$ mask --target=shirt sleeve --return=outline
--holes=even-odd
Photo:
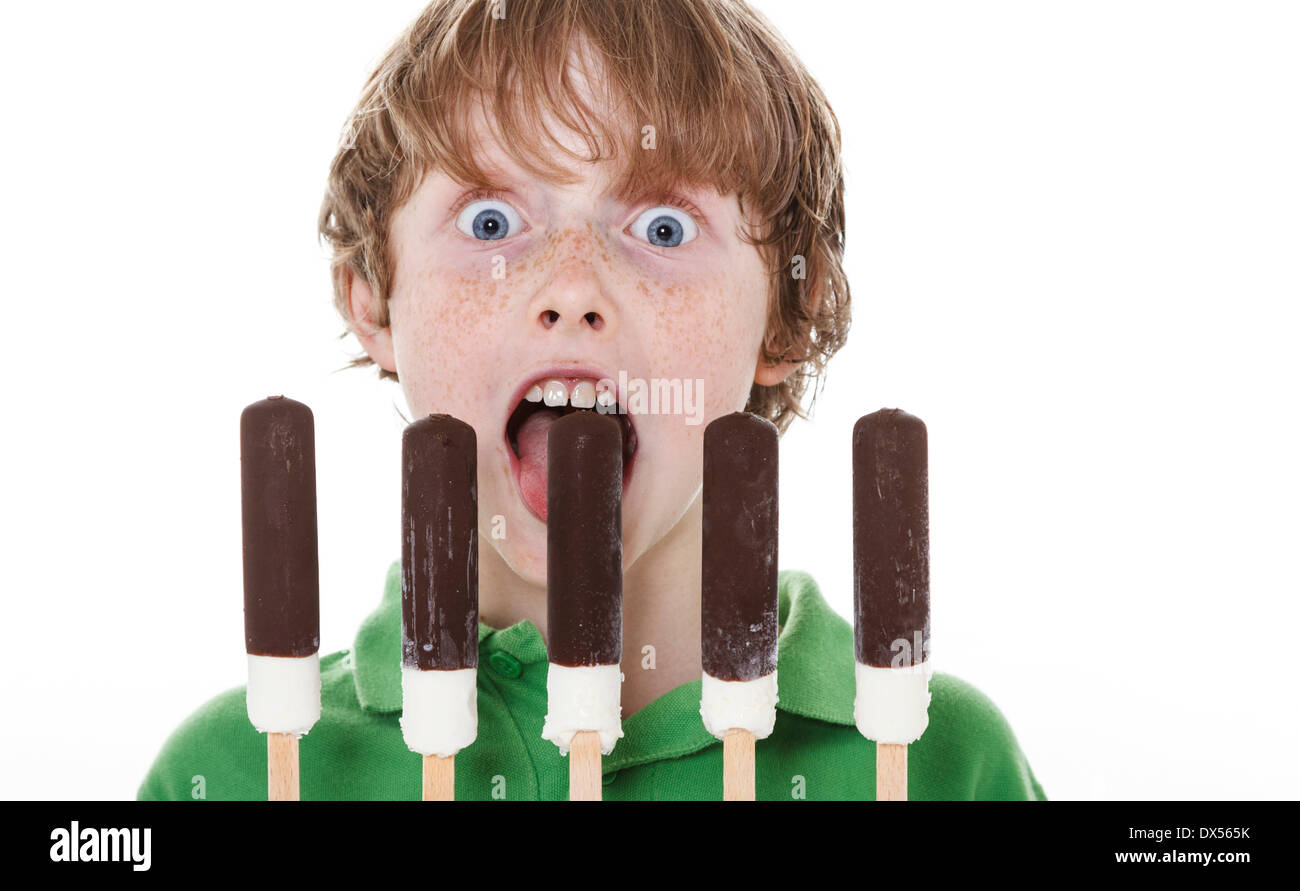
[[[217,696],[202,706],[181,724],[166,741],[137,791],[137,800],[260,800],[266,797],[266,757],[264,737],[253,728],[246,715],[245,688],[240,687]]]
[[[931,726],[926,733],[939,751],[931,753],[930,765],[943,765],[945,793],[942,798],[972,800],[1048,800],[1006,718],[993,702],[971,684],[949,674],[935,674],[931,681]]]

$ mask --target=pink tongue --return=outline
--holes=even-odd
[[[516,434],[516,440],[521,468],[520,481],[523,498],[536,514],[545,522],[547,502],[547,439],[549,428],[560,416],[559,411],[540,409],[529,415]]]

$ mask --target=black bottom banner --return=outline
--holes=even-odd
[[[698,877],[754,873],[770,882],[772,866],[833,874],[837,867],[881,869],[904,878],[910,869],[969,869],[1044,876],[1139,872],[1173,877],[1190,871],[1227,880],[1256,866],[1287,867],[1296,809],[1294,803],[1142,803],[1138,802],[742,804],[486,803],[61,803],[6,803],[4,841],[6,865],[88,878],[105,873],[208,881],[225,874],[256,884],[271,879],[339,878],[338,869],[374,871],[376,881],[425,872],[444,879],[450,866],[489,873],[496,868],[580,881],[678,872],[686,859],[704,871]],[[606,863],[615,871],[593,871]]]

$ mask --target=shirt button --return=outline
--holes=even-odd
[[[618,771],[616,770],[602,776],[602,786],[609,786],[613,784],[618,776]]]
[[[515,679],[521,676],[523,669],[521,663],[509,654],[502,651],[495,651],[490,655],[488,660],[491,667],[499,674],[510,679]]]

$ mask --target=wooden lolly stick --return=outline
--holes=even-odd
[[[729,729],[723,740],[724,759],[723,782],[723,801],[755,801],[755,739],[752,733],[745,729]]]
[[[602,801],[602,784],[601,747],[599,734],[594,731],[579,731],[574,736],[569,749],[570,773],[570,801]]]
[[[268,801],[300,801],[299,762],[299,747],[297,737],[290,733],[273,733],[267,733],[268,769]]]
[[[455,773],[454,756],[441,757],[434,755],[428,755],[423,757],[423,801],[455,801],[454,780]]]
[[[876,775],[877,801],[908,801],[907,745],[876,743]]]

